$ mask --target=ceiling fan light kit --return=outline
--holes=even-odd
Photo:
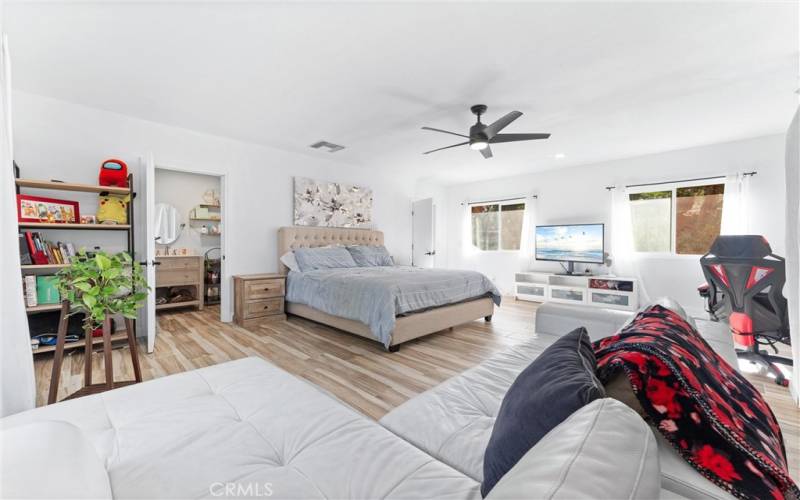
[[[516,134],[502,134],[498,133],[523,114],[518,111],[512,111],[489,125],[481,123],[481,117],[488,109],[486,105],[479,104],[471,107],[471,112],[477,116],[477,122],[470,127],[469,135],[465,135],[431,127],[422,127],[422,129],[458,136],[469,140],[422,153],[427,154],[438,151],[468,144],[470,148],[481,152],[485,159],[493,157],[490,145],[497,143],[545,139],[549,138],[550,133]]]

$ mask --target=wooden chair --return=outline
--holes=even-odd
[[[85,359],[84,382],[84,387],[66,397],[65,400],[102,392],[116,388],[141,382],[142,378],[139,361],[133,320],[125,318],[127,337],[134,372],[135,380],[122,381],[114,382],[113,377],[112,350],[111,339],[111,319],[107,316],[103,324],[103,350],[105,370],[105,383],[92,384],[92,365],[93,341],[92,332],[89,328],[85,332],[85,342],[84,355]],[[68,317],[70,310],[70,302],[65,300],[61,304],[61,313],[58,330],[47,405],[56,402],[60,377],[63,361],[64,347],[68,324]]]

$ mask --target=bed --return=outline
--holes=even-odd
[[[495,304],[499,304],[500,294],[485,276],[471,271],[426,270],[399,265],[396,269],[366,269],[360,268],[321,273],[314,271],[307,273],[292,272],[279,260],[278,265],[281,272],[287,274],[287,294],[285,307],[287,314],[301,317],[382,343],[386,349],[393,352],[404,342],[482,318],[491,322]],[[359,321],[351,311],[341,313],[333,307],[317,301],[302,299],[301,287],[309,297],[321,296],[319,291],[334,290],[342,296],[357,296],[366,294],[369,289],[381,290],[396,277],[398,284],[402,281],[418,281],[421,277],[430,276],[434,279],[456,281],[460,279],[467,283],[467,288],[474,291],[474,296],[457,297],[457,302],[409,311],[379,320],[382,325],[391,324],[391,331],[376,335],[374,322]],[[383,232],[367,229],[305,227],[281,227],[278,232],[278,257],[296,249],[320,247],[331,245],[384,245]],[[405,304],[405,308],[414,308],[414,304]],[[318,288],[305,289],[309,286]]]

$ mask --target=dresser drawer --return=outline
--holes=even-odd
[[[260,300],[247,302],[245,306],[245,312],[244,317],[247,319],[283,313],[284,303],[282,298],[276,298],[272,299]]]
[[[164,286],[187,285],[194,285],[202,282],[199,269],[179,270],[158,270],[156,273],[156,287]]]
[[[251,280],[246,282],[245,287],[245,296],[247,301],[264,299],[276,297],[282,297],[285,293],[285,283],[284,279],[265,279],[261,280]]]
[[[189,256],[185,257],[170,257],[156,260],[159,262],[158,271],[181,270],[187,270],[189,269],[198,270],[202,268],[202,258],[195,256]]]

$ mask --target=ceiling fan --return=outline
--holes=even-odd
[[[486,159],[493,157],[490,144],[542,139],[550,138],[550,133],[504,134],[498,133],[523,114],[518,111],[512,111],[489,125],[481,123],[481,117],[487,110],[487,105],[479,104],[471,107],[471,112],[477,116],[477,122],[470,127],[469,135],[466,135],[430,127],[422,127],[422,129],[445,133],[467,138],[467,141],[422,153],[427,154],[438,151],[468,144],[471,149],[480,151]]]

